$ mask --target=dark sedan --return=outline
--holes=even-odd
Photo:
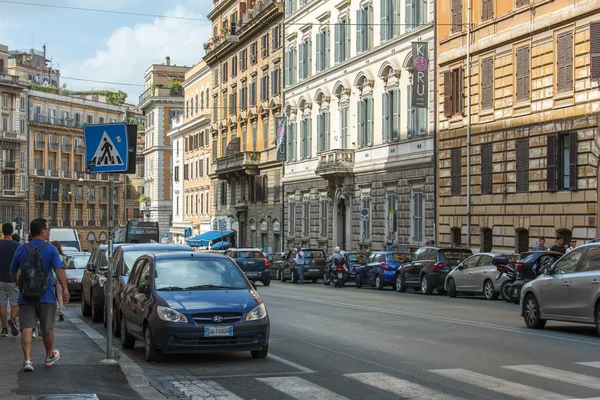
[[[93,322],[102,322],[104,315],[104,291],[103,287],[106,281],[109,267],[107,253],[108,249],[108,245],[101,245],[94,250],[90,257],[81,281],[81,311],[83,316],[87,316],[91,315]]]
[[[71,299],[80,299],[82,294],[81,289],[81,282],[90,257],[92,253],[86,252],[71,252],[67,254],[66,262],[67,266],[66,272],[67,284]]]
[[[326,256],[323,250],[317,249],[301,249],[304,255],[304,266],[303,275],[305,280],[311,280],[315,283],[324,276],[326,260]],[[298,273],[295,261],[297,250],[289,250],[285,259],[282,264],[280,279],[283,283],[289,280],[293,283],[298,282]]]
[[[181,354],[232,351],[250,351],[253,358],[264,358],[268,355],[270,323],[265,305],[245,275],[228,256],[206,253],[191,252],[159,254],[142,256],[134,264],[131,275],[124,290],[121,308],[121,344],[124,349],[132,349],[137,339],[144,343],[145,358],[149,361],[158,360],[165,353]]]

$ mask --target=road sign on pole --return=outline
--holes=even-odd
[[[365,208],[362,208],[360,214],[360,220],[363,221],[369,221],[370,215],[369,209]]]
[[[129,167],[129,159],[130,151],[129,146],[127,125],[124,123],[114,123],[110,124],[90,125],[84,126],[85,161],[87,168],[90,173],[98,173],[109,172],[120,173],[127,172]]]

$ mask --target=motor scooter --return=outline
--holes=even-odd
[[[517,279],[517,273],[515,263],[511,261],[506,264],[496,266],[498,273],[495,280],[499,280],[505,274],[509,279],[504,280],[500,286],[500,294],[503,299],[508,302],[512,302],[511,291],[511,287]]]

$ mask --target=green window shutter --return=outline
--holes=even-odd
[[[407,88],[407,108],[408,112],[407,119],[407,134],[409,138],[413,137],[415,135],[414,120],[414,109],[412,105],[412,85],[408,85]]]
[[[357,106],[357,119],[358,117],[357,123],[358,147],[360,148],[364,146],[364,127],[365,129],[364,122],[364,102],[362,101],[358,101]]]
[[[322,57],[323,51],[322,49],[324,32],[320,32],[317,36],[316,45],[316,72],[320,72],[323,68],[321,61],[322,61]]]
[[[380,38],[381,42],[385,42],[388,38],[389,33],[388,32],[388,26],[390,18],[388,7],[388,0],[380,0]]]
[[[324,113],[324,148],[321,150],[329,150],[330,136],[330,131],[329,133],[330,125],[330,114],[331,113],[328,112]]]
[[[306,119],[306,143],[305,158],[306,158],[310,159],[312,155],[312,117],[311,119],[310,117]]]
[[[405,5],[405,16],[406,30],[408,31],[414,29],[415,27],[414,15],[415,1],[420,1],[418,0],[406,0]]]
[[[399,132],[400,112],[399,89],[394,89],[391,93],[391,99],[392,97],[391,106],[392,113],[391,134],[388,140],[395,141],[399,139]]]
[[[364,27],[363,14],[363,10],[364,9],[360,8],[356,11],[357,19],[356,33],[357,39],[356,41],[357,53],[361,53],[364,51],[363,46],[363,38],[365,34]]]
[[[334,50],[335,64],[336,64],[340,63],[342,59],[341,56],[341,33],[342,31],[341,26],[341,22],[340,24],[339,22],[335,24],[335,45]]]
[[[390,93],[386,92],[382,94],[382,142],[386,144],[389,140],[390,135],[390,131],[389,117],[390,119],[389,110],[389,101]]]
[[[367,115],[366,122],[366,145],[368,146],[372,146],[373,144],[373,98],[369,98],[368,100],[367,98],[366,106],[367,110],[366,111]]]
[[[317,143],[317,152],[321,152],[323,149],[323,133],[324,135],[323,126],[323,114],[319,114],[318,116],[317,114],[317,134],[318,138]]]

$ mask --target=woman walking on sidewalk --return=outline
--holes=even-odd
[[[54,273],[54,277],[55,293],[58,304],[59,317],[59,321],[64,321],[63,306],[62,291],[62,287],[60,283],[57,279],[55,271]],[[63,267],[66,271],[67,267],[66,260],[66,256],[63,251],[61,242],[57,241],[52,241],[52,245],[56,247],[63,264]]]

